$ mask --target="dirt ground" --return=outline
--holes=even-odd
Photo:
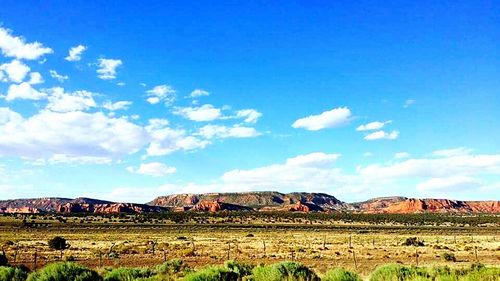
[[[199,267],[210,264],[220,264],[229,259],[255,264],[270,263],[286,260],[300,261],[320,273],[335,267],[342,267],[366,276],[379,265],[390,263],[425,266],[446,265],[453,267],[465,267],[477,261],[487,265],[500,265],[500,237],[498,228],[457,230],[447,231],[447,228],[413,228],[390,229],[377,227],[357,229],[355,225],[348,228],[323,229],[295,227],[243,228],[236,226],[218,227],[187,225],[181,227],[171,226],[154,226],[132,227],[125,225],[115,225],[111,227],[101,225],[25,228],[0,223],[0,243],[12,264],[23,264],[31,268],[35,267],[35,251],[37,268],[47,263],[59,260],[73,260],[92,267],[109,266],[115,267],[122,266],[138,267],[158,265],[167,259],[180,258],[186,261],[190,266]],[[72,246],[63,252],[52,250],[47,246],[47,240],[55,236],[63,236]],[[401,245],[409,237],[416,237],[425,244],[419,247]],[[446,252],[456,256],[456,262],[446,260],[442,257]],[[109,253],[115,253],[109,257]]]

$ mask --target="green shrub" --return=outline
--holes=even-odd
[[[183,280],[186,281],[236,281],[241,280],[239,274],[225,267],[221,266],[210,266],[202,269],[198,271],[187,274]]]
[[[471,281],[498,281],[500,278],[499,279],[500,273],[500,267],[486,267],[483,265],[477,264],[473,264],[471,267],[464,280]]]
[[[252,274],[253,265],[243,264],[239,263],[233,260],[229,260],[224,263],[224,266],[228,269],[236,273],[241,277],[247,276]]]
[[[311,270],[302,264],[301,263],[285,261],[283,262],[265,266],[259,266],[254,268],[253,273],[253,280],[258,281],[279,281],[283,280],[294,281],[313,281],[320,280],[318,276]]]
[[[339,268],[331,270],[329,270],[321,280],[324,281],[361,281],[362,279],[355,273]]]
[[[30,281],[65,281],[69,280],[74,281],[98,281],[103,279],[96,272],[76,263],[66,262],[57,263],[49,264],[39,271],[30,274],[27,280]]]
[[[404,266],[396,264],[390,264],[388,265],[384,265],[376,268],[376,270],[372,273],[370,281],[399,281],[408,280],[417,276],[417,270],[414,268]]]
[[[104,274],[104,281],[130,281],[139,280],[151,277],[156,274],[151,270],[147,268],[116,268]]]
[[[155,268],[155,272],[158,274],[169,275],[173,275],[179,273],[188,269],[188,267],[184,262],[183,260],[179,259],[175,259],[167,261],[166,262],[160,265],[159,265]]]
[[[23,268],[15,267],[10,267],[0,266],[0,281],[24,281],[26,280],[28,275],[27,271],[22,269]]]

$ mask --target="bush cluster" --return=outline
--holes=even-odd
[[[175,280],[192,281],[319,281],[361,281],[362,279],[355,273],[339,268],[328,271],[321,277],[301,263],[288,261],[267,265],[253,266],[232,261],[228,261],[223,265],[208,266],[195,271],[186,266],[182,260],[172,260],[151,268],[126,268],[102,269],[99,273],[80,264],[69,262],[61,262],[50,264],[35,272],[30,273],[26,268],[16,267],[0,266],[0,281],[65,281],[69,280],[80,281],[171,281]],[[370,281],[433,281],[437,280],[472,281],[499,281],[500,267],[488,267],[478,264],[474,264],[470,268],[460,269],[451,269],[447,267],[420,267],[406,266],[399,264],[389,264],[378,267],[370,276]]]

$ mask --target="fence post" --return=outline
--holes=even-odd
[[[227,260],[230,260],[230,253],[231,247],[231,243],[229,240],[228,247],[227,256]]]
[[[34,258],[33,269],[36,270],[37,266],[37,249],[35,249]]]
[[[264,239],[263,244],[263,252],[265,258],[266,255],[266,243]]]
[[[352,254],[353,252],[353,257],[355,268],[356,271],[357,269],[357,262],[355,252],[353,249]]]
[[[352,248],[352,236],[350,233],[349,238],[349,248]]]
[[[419,265],[419,260],[418,258],[419,256],[417,247],[415,250],[416,264],[417,268]]]

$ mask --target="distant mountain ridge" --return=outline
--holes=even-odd
[[[120,203],[96,199],[86,198],[82,197],[74,199],[52,197],[54,198],[46,198],[20,199],[0,201],[0,213],[39,213],[43,212],[64,213],[139,213],[164,212],[169,210],[169,209],[157,206],[152,206],[144,204],[124,203]]]
[[[221,202],[258,209],[265,208],[282,207],[299,203],[310,203],[323,209],[332,210],[339,210],[343,208],[345,203],[330,195],[322,193],[317,193],[295,192],[286,194],[274,191],[265,191],[261,192],[222,193],[188,194],[177,194],[159,197],[148,203],[150,205],[168,207],[178,207],[193,206],[201,202],[211,201],[214,202]]]
[[[500,213],[500,201],[466,201],[443,199],[422,199],[402,197],[380,197],[361,202],[351,203],[342,202],[332,195],[321,193],[295,192],[291,193],[282,193],[274,191],[257,192],[186,194],[176,194],[158,197],[146,204],[122,203],[81,197],[74,199],[53,197],[43,198],[8,200],[0,201],[0,213],[38,213],[42,212],[65,213],[146,213],[175,211],[180,212],[258,211],[307,212],[345,212],[368,213],[398,213],[402,214],[430,212],[435,213]]]

